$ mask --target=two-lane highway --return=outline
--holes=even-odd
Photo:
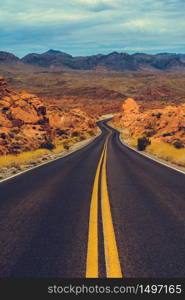
[[[87,146],[65,157],[27,172],[4,182],[0,183],[0,277],[58,277],[62,278],[87,277],[185,277],[185,175],[144,157],[121,144],[118,132],[107,126],[104,120],[99,125],[103,133]]]

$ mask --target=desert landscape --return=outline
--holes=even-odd
[[[2,0],[0,8],[0,298],[5,299],[49,299],[53,296],[115,296],[128,297],[171,296],[185,298],[185,256],[185,50],[184,37],[185,29],[185,0],[128,0],[28,0],[24,1]]]
[[[185,106],[185,50],[184,39],[185,17],[185,1],[181,0],[128,0],[29,0],[23,1],[3,0],[0,9],[0,237],[0,293],[7,299],[49,299],[54,295],[62,296],[130,296],[185,296]]]
[[[48,152],[61,150],[63,145],[72,144],[81,140],[97,134],[96,122],[102,115],[115,114],[111,123],[114,127],[122,130],[122,138],[137,149],[137,140],[142,138],[147,139],[144,150],[151,154],[181,166],[185,165],[184,150],[185,142],[184,127],[185,129],[184,108],[185,96],[184,92],[185,80],[185,60],[184,55],[179,55],[164,53],[157,55],[137,54],[133,55],[121,54],[114,52],[107,55],[98,55],[87,57],[74,57],[60,51],[50,50],[42,54],[29,54],[21,59],[8,52],[0,52],[0,74],[5,77],[0,77],[1,99],[1,135],[0,146],[1,156],[5,155],[6,159],[1,159],[1,168],[12,165],[10,154],[17,158],[19,153],[26,153],[27,157],[35,155],[39,156]]]

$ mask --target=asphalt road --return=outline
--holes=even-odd
[[[142,156],[122,145],[119,139],[118,132],[107,127],[104,121],[99,123],[103,133],[90,144],[78,151],[56,161],[52,162],[8,180],[0,184],[0,277],[52,277],[56,278],[97,277],[185,277],[185,175]]]

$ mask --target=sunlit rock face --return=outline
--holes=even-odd
[[[128,128],[132,136],[135,137],[147,136],[152,140],[166,142],[172,144],[179,141],[181,147],[185,147],[185,103],[178,106],[167,106],[161,109],[155,109],[149,110],[142,112],[140,107],[134,100],[129,98],[124,102],[122,107],[122,111],[113,118],[113,123],[121,128]]]
[[[88,130],[96,130],[96,124],[95,119],[89,116],[85,113],[79,110],[64,111],[56,107],[47,108],[41,100],[36,96],[23,91],[17,92],[9,89],[7,83],[2,76],[0,79],[0,155],[7,154],[14,154],[40,148],[45,142],[53,142],[57,137],[61,138],[61,136],[66,138],[71,136],[75,130],[79,135]]]

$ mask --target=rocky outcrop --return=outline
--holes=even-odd
[[[173,145],[178,148],[185,147],[185,103],[178,106],[167,106],[162,109],[155,109],[149,110],[142,112],[141,108],[134,100],[129,98],[124,103],[122,108],[122,112],[114,117],[113,121],[112,121],[114,125],[119,127],[123,129],[128,129],[131,136],[136,138],[144,136],[149,137],[153,141],[162,141]]]
[[[36,96],[22,91],[16,92],[9,89],[5,80],[0,76],[0,155],[7,154],[16,154],[25,151],[32,150],[44,147],[47,145],[51,145],[57,139],[67,138],[74,135],[74,132],[79,135],[84,133],[86,131],[91,130],[96,131],[96,123],[94,118],[90,117],[85,113],[79,110],[65,111],[56,107],[51,107],[47,108],[40,99]]]

